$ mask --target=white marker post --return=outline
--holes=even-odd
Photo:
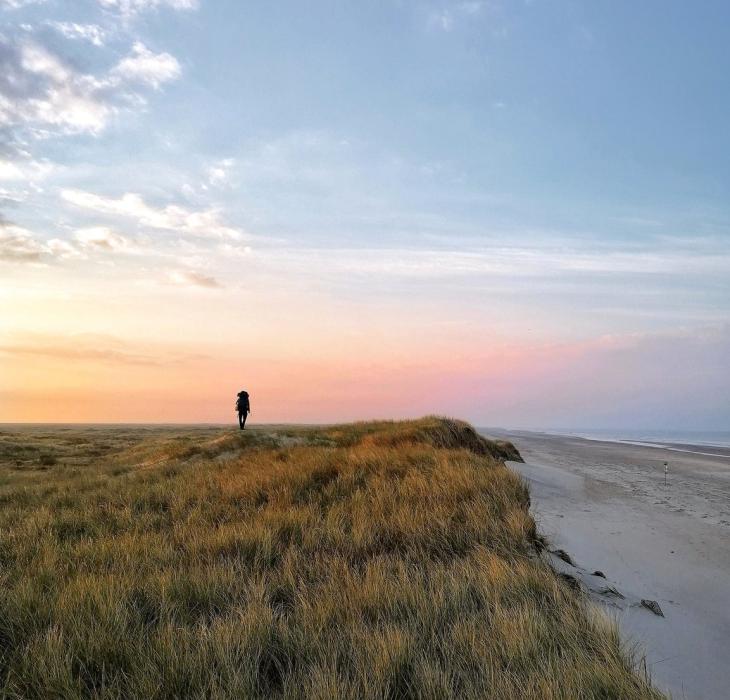
[[[666,488],[667,484],[668,464],[668,463],[666,461],[664,464],[664,484]]]

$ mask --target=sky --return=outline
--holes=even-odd
[[[278,2],[222,0],[0,0],[0,421],[222,422],[234,420],[235,393],[244,388],[251,392],[252,422],[313,422],[442,414],[500,427],[720,430],[730,427],[730,7],[722,1],[428,0]]]

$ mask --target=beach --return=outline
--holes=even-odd
[[[730,550],[730,455],[727,450],[689,445],[646,446],[521,431],[510,432],[485,429],[482,433],[514,441],[526,463],[509,462],[531,485],[531,510],[543,535],[549,539],[550,558],[556,569],[578,581],[596,603],[618,619],[623,638],[646,654],[646,667],[655,684],[674,698],[698,700],[726,698],[730,684]],[[662,617],[640,601],[657,601]],[[663,463],[669,463],[666,486]]]

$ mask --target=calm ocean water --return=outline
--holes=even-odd
[[[730,448],[730,431],[682,431],[648,430],[636,430],[583,429],[575,430],[545,431],[551,433],[581,437],[589,439],[651,445],[682,445],[702,447],[717,447]]]

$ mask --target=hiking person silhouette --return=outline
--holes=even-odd
[[[237,394],[236,409],[238,413],[239,426],[241,430],[244,430],[247,416],[250,412],[250,406],[249,395],[247,391],[243,390]]]

